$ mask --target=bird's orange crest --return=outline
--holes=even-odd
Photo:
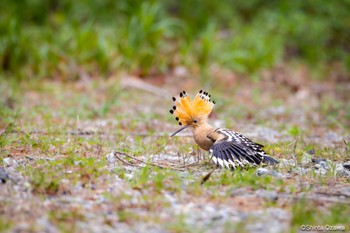
[[[187,125],[192,122],[194,118],[201,117],[207,117],[211,112],[215,104],[215,101],[211,101],[210,96],[207,92],[200,90],[192,101],[185,91],[183,91],[180,93],[178,98],[172,98],[175,103],[175,105],[170,111],[171,114],[175,115],[176,119],[180,125]]]

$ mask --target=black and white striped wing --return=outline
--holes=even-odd
[[[229,168],[244,167],[248,165],[258,165],[264,162],[270,164],[274,164],[278,163],[278,161],[270,157],[265,153],[263,149],[263,145],[254,142],[247,138],[241,134],[225,129],[220,129],[220,128],[216,130],[216,133],[224,135],[222,139],[216,141],[210,149],[211,157],[214,163],[223,167]]]

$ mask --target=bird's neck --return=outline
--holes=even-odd
[[[215,128],[206,122],[203,122],[203,123],[194,128],[193,133],[194,139],[195,141],[201,148],[208,151],[213,144],[214,143],[208,136],[214,132]]]

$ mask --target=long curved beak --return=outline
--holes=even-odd
[[[176,135],[176,134],[185,129],[191,126],[192,125],[188,125],[184,126],[179,129],[170,136],[172,137]]]

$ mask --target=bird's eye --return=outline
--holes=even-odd
[[[194,123],[197,123],[197,120],[194,120]]]

